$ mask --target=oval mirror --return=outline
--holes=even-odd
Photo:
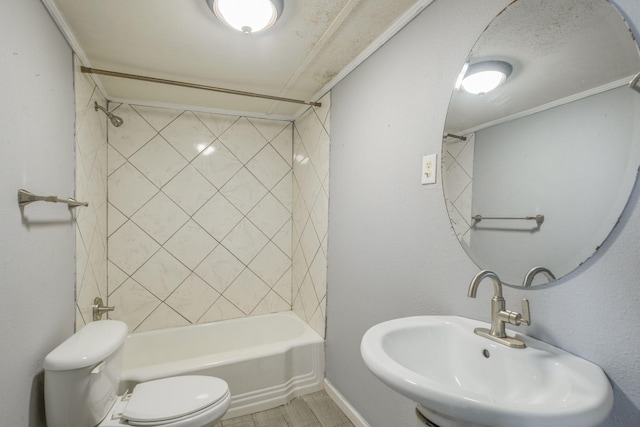
[[[632,33],[615,8],[607,0],[517,0],[504,9],[490,24],[471,50],[452,96],[443,132],[442,169],[445,200],[453,228],[464,250],[480,268],[495,271],[506,284],[524,286],[527,275],[532,284],[543,284],[571,272],[597,251],[619,219],[635,183],[640,159],[640,88],[630,82],[640,71],[640,57]],[[497,64],[506,72],[497,89],[466,89],[461,83],[463,77],[491,68]]]

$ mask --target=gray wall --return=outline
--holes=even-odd
[[[3,426],[42,426],[42,360],[47,353],[74,331],[74,227],[67,207],[56,204],[34,204],[26,207],[22,216],[17,204],[17,189],[24,188],[31,191],[68,197],[74,195],[74,105],[72,59],[71,51],[39,0],[1,0],[0,5],[0,158],[0,310],[0,412]]]
[[[476,300],[465,297],[470,279],[478,270],[459,246],[449,224],[440,185],[420,186],[420,167],[422,155],[440,152],[442,130],[450,96],[458,71],[474,41],[507,0],[437,0],[332,91],[332,133],[328,276],[327,378],[373,427],[414,426],[413,403],[383,385],[365,368],[358,348],[363,334],[372,325],[391,318],[427,314],[455,314],[488,321],[491,287],[480,289]],[[640,417],[640,315],[638,311],[640,266],[640,191],[636,188],[617,228],[597,254],[577,271],[548,288],[526,292],[506,288],[505,297],[510,308],[517,309],[520,297],[530,298],[534,325],[522,331],[599,364],[611,378],[615,393],[615,408],[605,426],[636,426]],[[636,0],[617,1],[637,27],[640,22],[640,7]]]

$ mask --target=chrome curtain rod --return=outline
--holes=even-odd
[[[157,78],[139,75],[124,73],[81,66],[82,73],[105,75],[106,76],[122,78],[177,86],[223,93],[235,95],[252,97],[284,102],[308,105],[321,108],[322,104],[318,102],[309,102],[301,100],[274,96],[222,88],[204,85]]]
[[[473,219],[476,223],[484,220],[535,220],[538,225],[541,225],[544,221],[545,218],[544,215],[539,214],[534,216],[518,217],[490,217],[479,215],[472,216],[472,221]]]

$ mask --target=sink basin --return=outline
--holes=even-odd
[[[510,427],[542,426],[547,427],[584,427],[595,426],[605,420],[612,409],[613,397],[611,386],[603,371],[596,365],[538,340],[519,334],[514,334],[526,343],[526,349],[510,348],[477,335],[473,332],[476,327],[489,327],[486,323],[455,316],[419,316],[396,319],[375,325],[365,333],[361,345],[362,356],[369,369],[387,385],[399,393],[419,404],[419,410],[432,421],[440,425]]]

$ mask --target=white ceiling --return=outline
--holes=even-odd
[[[42,0],[85,67],[95,68],[314,102],[427,6],[433,0],[285,0],[283,17],[272,28],[262,33],[247,35],[232,30],[217,20],[203,0]],[[293,118],[306,109],[304,105],[225,94],[111,77],[93,75],[109,100],[163,106],[186,106],[213,111],[230,111],[277,118]]]

